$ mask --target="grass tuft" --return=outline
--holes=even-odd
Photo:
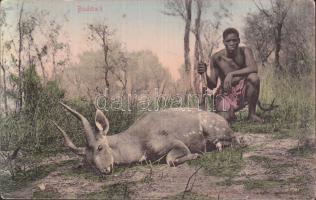
[[[294,148],[288,150],[288,154],[289,152],[292,156],[303,157],[308,157],[314,153],[315,153],[315,149],[311,148],[313,147],[307,146],[298,146]]]
[[[131,185],[136,184],[133,182],[130,182],[126,183],[119,183],[111,185],[103,186],[101,191],[89,193],[82,196],[79,197],[85,199],[131,199],[130,194],[131,196],[132,192],[130,189]]]
[[[221,152],[209,152],[205,154],[200,158],[196,160],[193,160],[188,162],[190,165],[201,166],[206,172],[209,175],[217,176],[232,177],[239,173],[245,164],[244,159],[243,161],[242,155],[245,150],[229,148],[225,149]]]
[[[218,182],[217,185],[222,186],[240,185],[244,185],[245,189],[248,190],[257,190],[258,193],[270,193],[274,192],[278,189],[281,193],[283,191],[282,190],[287,193],[296,194],[304,194],[307,190],[308,192],[308,186],[310,182],[311,178],[311,177],[304,175],[300,176],[296,176],[285,179],[281,179],[276,177],[270,177],[267,179],[254,179],[240,180],[236,181],[230,178],[227,179],[221,182]]]
[[[247,190],[259,189],[265,191],[263,192],[268,192],[269,189],[277,187],[283,184],[285,182],[282,180],[262,180],[250,179],[248,180],[243,182],[244,185]]]
[[[161,199],[166,200],[214,200],[218,198],[214,198],[210,197],[200,194],[193,192],[185,192],[184,197],[183,199],[183,192],[182,192],[178,194],[176,194],[176,195],[163,198]]]
[[[33,192],[33,199],[59,199],[61,197],[57,190],[58,189],[51,188],[47,188],[43,191],[37,190]]]
[[[48,165],[38,166],[28,170],[24,171],[20,171],[16,174],[14,178],[8,175],[0,175],[0,193],[8,193],[27,186],[28,185],[32,182],[43,178],[47,176],[48,174],[56,169],[57,165],[53,164]]]
[[[90,168],[84,167],[71,167],[71,168],[64,171],[63,174],[65,176],[77,177],[81,177],[85,179],[96,181],[96,180],[100,180],[103,178],[94,173]]]

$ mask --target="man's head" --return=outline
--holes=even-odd
[[[239,33],[235,28],[228,28],[224,30],[223,35],[223,41],[225,46],[228,51],[233,51],[237,49],[240,42]]]

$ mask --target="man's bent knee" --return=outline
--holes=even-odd
[[[227,112],[220,111],[222,112],[218,112],[216,113],[223,117],[226,121],[230,122],[234,120],[235,120],[234,115],[232,112],[233,111],[225,111]]]
[[[256,73],[252,73],[248,75],[247,80],[248,81],[251,83],[255,85],[259,85],[260,84],[260,80],[258,74]]]

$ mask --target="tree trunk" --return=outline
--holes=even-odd
[[[107,90],[108,93],[107,94],[108,96],[106,97],[110,97],[111,94],[110,89],[110,84],[108,78],[109,70],[108,59],[107,61],[108,51],[109,49],[107,43],[106,45],[105,37],[107,36],[103,35],[102,42],[103,42],[103,46],[104,60],[105,64],[104,62],[104,77],[105,83]]]
[[[281,40],[282,34],[282,29],[283,25],[282,23],[278,23],[276,28],[275,43],[276,47],[275,45],[275,65],[276,69],[282,71],[282,66],[280,64],[280,57],[279,53],[280,55],[281,46],[282,38]]]
[[[46,74],[44,65],[42,60],[42,56],[40,52],[36,46],[36,48],[37,56],[40,63],[42,74],[44,83],[47,83],[47,76]],[[54,66],[53,66],[54,68],[56,67]]]
[[[19,39],[18,60],[18,74],[19,78],[18,83],[18,96],[17,109],[16,107],[17,112],[20,112],[22,110],[23,98],[23,92],[22,83],[23,79],[22,68],[22,60],[21,56],[22,52],[23,38],[22,21],[23,8],[24,4],[23,3],[20,12],[18,24]]]
[[[105,83],[107,90],[107,96],[109,99],[111,94],[110,93],[110,84],[108,78],[109,69],[108,71],[107,68],[104,74]]]
[[[194,32],[195,38],[194,60],[193,80],[194,82],[194,89],[197,94],[201,93],[200,82],[200,76],[197,72],[197,70],[198,64],[200,60],[200,56],[202,59],[202,50],[200,36],[200,28],[202,9],[201,11],[202,5],[202,1],[200,0],[198,0],[196,1],[197,5],[197,16],[195,20],[195,28]]]
[[[122,84],[122,91],[124,96],[122,97],[125,98],[127,99],[128,94],[127,87],[127,81],[128,75],[126,70],[123,70],[123,76],[124,76]]]
[[[0,64],[3,74],[2,73],[3,83],[3,94],[4,104],[4,108],[5,116],[8,116],[8,110],[7,97],[7,93],[6,76],[6,71],[4,67],[4,56],[3,33],[1,29],[0,30]]]
[[[185,65],[186,83],[186,93],[190,91],[192,89],[191,84],[191,71],[190,52],[190,42],[189,37],[190,37],[191,19],[192,14],[191,12],[192,4],[192,0],[185,0],[186,14],[185,28],[184,39],[184,57]]]
[[[52,56],[53,67],[53,71],[52,80],[56,80],[56,76],[57,72],[56,66],[55,53],[56,55],[55,51],[55,49]]]
[[[3,63],[1,60],[1,66],[3,73],[3,94],[4,102],[5,116],[8,116],[8,109],[7,98],[7,94],[6,79],[6,73],[5,69],[3,65]]]

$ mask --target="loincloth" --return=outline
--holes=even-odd
[[[238,110],[245,106],[246,104],[246,81],[243,79],[236,84],[238,85],[233,86],[229,92],[223,92],[225,91],[221,88],[216,96],[215,101],[216,111],[221,112],[233,111],[233,112]]]

